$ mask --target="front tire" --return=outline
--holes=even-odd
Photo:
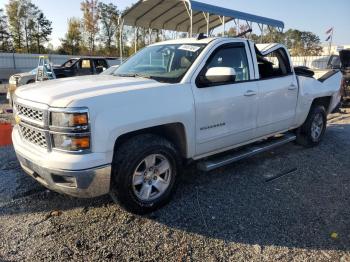
[[[316,146],[321,142],[325,132],[327,124],[327,116],[326,109],[322,106],[317,105],[312,107],[306,120],[302,126],[297,130],[297,143],[306,147],[312,147]]]
[[[120,148],[116,148],[115,156],[112,165],[112,182],[111,191],[112,195],[116,196],[119,203],[127,210],[133,213],[139,214],[143,214],[151,212],[159,208],[169,202],[174,191],[178,174],[180,173],[181,161],[176,149],[172,143],[162,137],[150,134],[145,135],[139,135],[132,138],[121,145]]]

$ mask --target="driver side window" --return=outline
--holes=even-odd
[[[210,57],[206,66],[206,70],[215,67],[229,67],[235,69],[236,75],[235,82],[247,81],[250,79],[249,74],[249,69],[246,51],[244,46],[238,46],[240,47],[232,46],[226,46],[228,47],[223,47],[214,52],[214,54]]]

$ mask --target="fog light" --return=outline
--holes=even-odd
[[[89,135],[83,136],[78,136],[62,134],[54,134],[52,135],[53,139],[53,147],[59,149],[69,151],[79,151],[86,150],[90,149],[90,137]]]
[[[62,186],[71,187],[77,187],[76,178],[71,176],[63,176],[52,174],[52,179],[54,182],[55,183]]]

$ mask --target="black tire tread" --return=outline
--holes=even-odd
[[[309,113],[305,121],[301,127],[296,130],[297,140],[296,138],[296,143],[305,147],[313,147],[318,145],[321,141],[326,128],[327,122],[327,116],[325,107],[321,105],[313,105],[311,108]],[[323,114],[324,118],[324,128],[323,133],[320,140],[316,142],[311,139],[311,133],[310,135],[311,126],[314,114],[319,113],[320,112]]]
[[[151,134],[142,134],[136,136],[125,142],[118,148],[114,155],[112,166],[112,185],[111,190],[118,200],[119,204],[127,210],[137,214],[143,214],[151,212],[166,204],[169,200],[175,188],[176,182],[165,196],[162,196],[163,199],[156,204],[151,205],[141,202],[130,192],[126,177],[126,172],[130,172],[137,161],[137,158],[146,152],[159,148],[170,151],[175,162],[176,169],[173,175],[175,176],[179,173],[181,164],[180,158],[174,145],[164,138],[160,136]]]

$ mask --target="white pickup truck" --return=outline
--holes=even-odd
[[[61,79],[28,85],[17,89],[15,96],[15,116],[17,124],[13,130],[12,136],[14,147],[21,165],[26,172],[49,189],[79,197],[92,197],[112,193],[126,209],[136,213],[149,212],[165,204],[173,193],[177,178],[186,163],[197,161],[200,169],[207,171],[294,140],[305,146],[314,146],[320,142],[326,129],[327,115],[339,104],[341,76],[339,71],[330,71],[320,79],[313,78],[309,71],[293,70],[287,48],[279,44],[257,45],[247,39],[233,38],[176,39],[154,44],[141,50],[108,75],[89,76]]]

